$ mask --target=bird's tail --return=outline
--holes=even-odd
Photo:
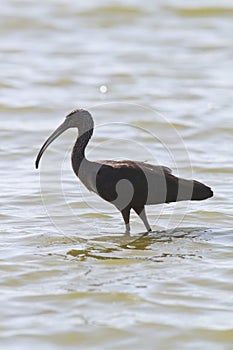
[[[211,188],[195,180],[193,180],[193,188],[191,200],[203,200],[209,198],[213,196],[213,192]]]
[[[195,180],[190,180],[179,178],[178,178],[174,176],[172,181],[171,182],[167,182],[168,187],[167,190],[167,195],[166,202],[170,202],[188,200],[203,200],[209,198],[213,196],[213,192],[210,187],[207,186],[202,183]]]

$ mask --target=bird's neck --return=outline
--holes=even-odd
[[[75,173],[78,176],[80,168],[81,165],[83,161],[87,161],[85,157],[85,150],[88,143],[93,133],[93,129],[89,129],[88,131],[84,132],[83,133],[80,129],[79,131],[79,135],[76,141],[72,151],[72,158],[71,156],[72,162],[72,166]]]

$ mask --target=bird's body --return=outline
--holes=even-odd
[[[126,227],[126,232],[130,231],[129,219],[130,217],[130,210],[133,209],[139,215],[148,231],[152,231],[146,217],[145,209],[145,205],[174,202],[184,200],[202,200],[210,197],[214,194],[209,187],[197,181],[184,179],[174,176],[169,168],[162,166],[157,166],[143,162],[124,160],[119,161],[107,160],[93,162],[86,159],[85,154],[85,149],[93,133],[94,124],[90,113],[80,109],[70,113],[66,118],[65,121],[48,139],[42,147],[38,155],[36,162],[36,167],[38,167],[39,161],[44,151],[52,141],[68,128],[74,127],[78,128],[79,134],[72,151],[72,166],[75,173],[85,186],[105,200],[112,203],[122,214]]]

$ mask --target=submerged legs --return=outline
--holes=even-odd
[[[127,207],[125,208],[122,210],[121,209],[121,213],[123,217],[125,225],[125,233],[128,234],[130,233],[130,226],[129,222],[130,214],[130,209],[132,208]]]
[[[136,212],[143,222],[145,226],[147,231],[149,232],[153,231],[152,230],[150,226],[146,216],[145,207],[135,207],[133,208],[135,212]]]
[[[146,228],[147,232],[151,232],[152,230],[150,226],[146,216],[145,207],[133,207],[134,210],[138,215],[140,217]],[[125,231],[126,234],[129,234],[130,232],[130,226],[129,222],[130,216],[130,212],[131,208],[129,207],[127,207],[122,210],[121,209],[121,213],[123,217],[125,225],[126,230]]]

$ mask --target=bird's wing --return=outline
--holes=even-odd
[[[164,173],[171,174],[172,172],[173,171],[169,168],[164,166],[159,165],[155,165],[148,163],[144,162],[140,162],[139,161],[135,162],[142,170],[156,173],[159,172],[159,174],[162,170]]]
[[[121,160],[121,161],[106,160],[102,160],[98,162],[112,167],[115,169],[124,168],[129,168],[127,169],[139,167],[145,172],[153,173],[156,174],[156,173],[160,174],[162,172],[161,171],[165,173],[170,174],[172,173],[172,170],[170,168],[163,166],[159,165],[155,165],[148,163],[140,161]]]
[[[161,166],[157,166],[142,162],[135,162],[127,160],[115,161],[107,160],[105,161],[100,161],[97,163],[102,165],[97,173],[96,180],[97,190],[101,197],[109,201],[115,200],[120,193],[122,198],[126,196],[127,193],[131,193],[132,187],[135,194],[134,198],[138,198],[138,201],[146,202],[147,195],[149,203],[156,201],[156,203],[160,203],[166,201],[166,178],[172,176],[169,168]],[[129,182],[125,181],[121,182],[121,180],[128,180]]]

